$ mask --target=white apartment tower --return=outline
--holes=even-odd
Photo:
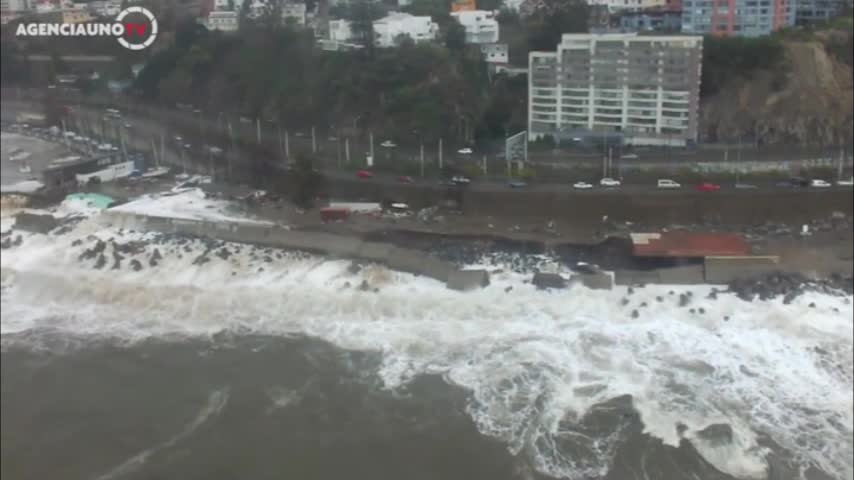
[[[639,36],[635,34],[564,34],[556,52],[529,52],[529,130],[531,139],[550,134],[557,139],[592,137],[620,137],[625,144],[644,145],[670,145],[683,146],[697,140],[697,121],[702,51],[702,36]]]

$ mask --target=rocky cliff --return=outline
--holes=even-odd
[[[852,140],[854,92],[854,82],[850,57],[850,31],[838,30],[814,33],[808,38],[782,40],[783,56],[773,67],[754,71],[745,78],[727,79],[719,91],[701,101],[700,122],[700,140],[707,142],[735,142],[740,139],[751,142],[757,137],[762,145],[783,144],[824,146],[850,145]]]

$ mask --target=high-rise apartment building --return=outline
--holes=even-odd
[[[702,51],[702,36],[639,36],[635,34],[564,34],[556,52],[531,52],[529,58],[529,132],[531,139],[550,134],[558,139],[577,138],[619,137],[625,144],[644,145],[684,145],[697,140],[697,121]]]
[[[742,36],[753,37],[767,35],[779,29],[794,25],[795,21],[795,0],[683,0],[682,5],[682,33],[707,34],[726,36]]]
[[[795,23],[798,25],[804,25],[825,20],[839,13],[846,7],[851,8],[852,4],[852,0],[797,0],[795,4]]]

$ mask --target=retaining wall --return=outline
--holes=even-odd
[[[706,283],[717,284],[723,284],[728,283],[738,278],[746,278],[758,276],[773,272],[779,270],[779,258],[775,256],[752,256],[748,257],[732,256],[725,257],[706,257],[704,264],[705,270],[705,279]]]
[[[460,272],[453,264],[438,259],[421,251],[399,247],[378,242],[365,242],[355,237],[318,232],[307,232],[290,230],[285,227],[273,225],[241,223],[212,222],[149,216],[121,211],[107,210],[102,217],[107,224],[124,228],[200,236],[241,243],[246,243],[278,248],[293,249],[381,263],[392,269],[429,277],[446,283]],[[481,283],[488,284],[488,273],[482,272],[481,277],[486,276],[486,281]]]
[[[689,265],[669,268],[662,268],[654,270],[622,270],[615,272],[615,284],[620,285],[649,284],[684,285],[693,285],[705,283],[704,269],[703,265]]]

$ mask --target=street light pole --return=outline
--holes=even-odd
[[[316,153],[316,141],[315,128],[316,127],[312,126],[311,131],[312,149],[312,153]]]
[[[345,139],[345,160],[348,165],[350,164],[350,154],[349,141],[349,137]]]
[[[439,139],[438,152],[438,165],[440,170],[440,172],[443,167],[443,142],[442,138]]]
[[[422,178],[423,178],[425,173],[424,154],[424,147],[422,142],[420,145],[420,173]]]

